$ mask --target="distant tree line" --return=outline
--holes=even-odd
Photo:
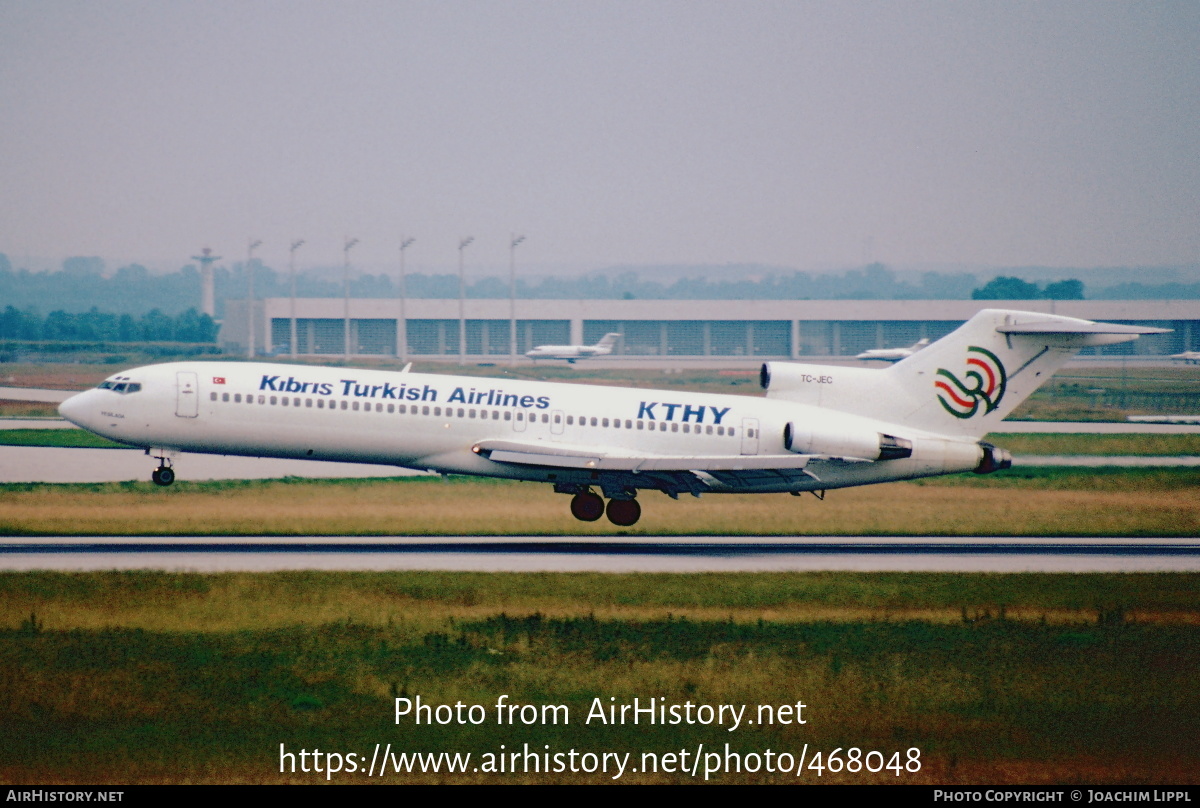
[[[19,310],[10,305],[0,315],[0,339],[43,341],[164,342],[211,343],[216,341],[218,328],[213,319],[193,308],[174,316],[167,315],[157,308],[136,318],[128,313],[118,315],[93,307],[89,311],[73,313],[57,310],[43,317],[34,309]]]
[[[977,300],[1030,300],[1041,299],[1064,300],[1084,300],[1084,286],[1081,281],[1073,279],[1049,283],[1042,287],[1035,283],[1028,282],[1016,277],[998,276],[982,287],[973,291],[970,298]]]
[[[106,278],[104,261],[95,257],[78,257],[65,259],[60,272],[32,272],[26,269],[14,269],[6,256],[0,253],[0,305],[10,305],[22,310],[34,308],[40,311],[59,310],[70,312],[85,312],[94,307],[101,311],[139,316],[155,308],[172,316],[199,305],[201,292],[200,274],[195,267],[185,267],[178,272],[165,275],[152,275],[146,267],[136,264],[121,267]]]
[[[582,276],[518,278],[517,296],[524,299],[769,300],[1054,299],[1083,299],[1084,289],[1081,280],[1059,280],[1042,285],[1004,274],[981,286],[971,273],[898,273],[882,264],[877,263],[839,273],[811,273],[759,265],[609,267]],[[6,256],[0,252],[0,306],[10,306],[22,311],[103,312],[140,318],[155,310],[167,317],[177,317],[200,303],[201,277],[198,268],[191,264],[171,274],[155,275],[139,264],[124,265],[109,274],[101,257],[68,257],[57,272],[36,272],[14,268]],[[1200,283],[1148,284],[1127,282],[1089,292],[1093,299],[1200,299]],[[417,273],[405,277],[405,293],[413,299],[457,298],[459,287],[458,275]],[[244,261],[214,268],[216,318],[222,318],[225,298],[245,298],[249,279]],[[342,297],[341,268],[298,273],[296,290],[299,297]],[[396,275],[361,273],[350,281],[350,295],[359,298],[396,298],[399,293]],[[288,275],[256,261],[252,266],[256,296],[282,298],[292,293]],[[469,282],[467,297],[500,299],[509,297],[508,278],[491,276]]]

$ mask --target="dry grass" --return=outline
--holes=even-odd
[[[15,418],[40,417],[58,417],[57,405],[45,403],[0,400],[0,417]]]
[[[335,484],[291,481],[254,484],[180,484],[164,490],[147,483],[86,486],[8,486],[0,492],[0,535],[447,535],[782,535],[938,535],[1187,536],[1200,534],[1200,499],[1178,486],[1140,486],[1135,477],[1112,486],[1085,475],[1079,478],[1086,488],[974,487],[981,481],[965,476],[960,484],[897,483],[831,491],[823,503],[810,496],[765,495],[711,496],[674,501],[662,496],[643,496],[643,519],[632,529],[617,530],[605,521],[581,524],[568,515],[568,499],[541,485],[465,480],[361,481]]]

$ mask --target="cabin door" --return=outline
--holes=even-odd
[[[758,419],[754,418],[742,418],[741,455],[757,455],[759,450],[759,441],[758,437],[759,427]]]
[[[177,389],[176,416],[186,418],[194,418],[198,416],[198,402],[199,398],[197,373],[188,371],[178,371],[177,376]]]

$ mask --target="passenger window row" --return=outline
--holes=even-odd
[[[210,401],[254,404],[274,406],[285,406],[313,408],[322,409],[386,413],[442,416],[451,417],[471,418],[512,421],[514,417],[512,411],[488,410],[477,408],[462,408],[422,405],[412,405],[375,402],[318,399],[260,394],[220,393],[213,391],[210,395]],[[529,413],[527,420],[534,423],[538,420],[538,413]],[[541,422],[550,423],[549,414],[541,413]],[[525,412],[517,412],[516,420],[526,420]]]
[[[666,431],[734,437],[737,430],[732,427],[660,421],[650,421],[566,415],[565,421],[568,426],[574,425],[631,430]],[[373,411],[428,416],[513,421],[514,413],[508,410],[491,410],[459,407],[397,404],[374,402]],[[210,401],[313,408],[315,399],[261,394],[219,393],[210,392]],[[372,403],[344,400],[329,400],[318,398],[315,405],[319,409],[362,411],[372,411]],[[538,423],[548,424],[552,421],[550,413],[529,413],[517,411],[514,419],[519,422]],[[562,423],[562,416],[554,414],[554,423]]]
[[[638,430],[682,432],[686,434],[702,434],[724,436],[734,436],[734,428],[721,426],[660,421],[645,421],[641,420],[600,418],[593,416],[578,416],[578,425],[583,426],[632,430]],[[576,423],[576,417],[569,414],[566,418],[566,424],[570,426]]]

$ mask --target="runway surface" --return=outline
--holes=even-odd
[[[54,447],[0,446],[0,483],[42,482],[47,483],[78,483],[148,481],[157,462],[140,449],[83,449]],[[277,479],[287,477],[320,478],[358,478],[412,476],[426,473],[393,466],[184,453],[174,461],[178,480]]]
[[[48,570],[71,571],[123,569],[206,572],[304,570],[401,570],[611,572],[858,571],[998,572],[1200,572],[1200,539],[906,537],[902,538],[858,537],[442,537],[387,537],[67,537],[6,539],[0,546],[0,570]]]

